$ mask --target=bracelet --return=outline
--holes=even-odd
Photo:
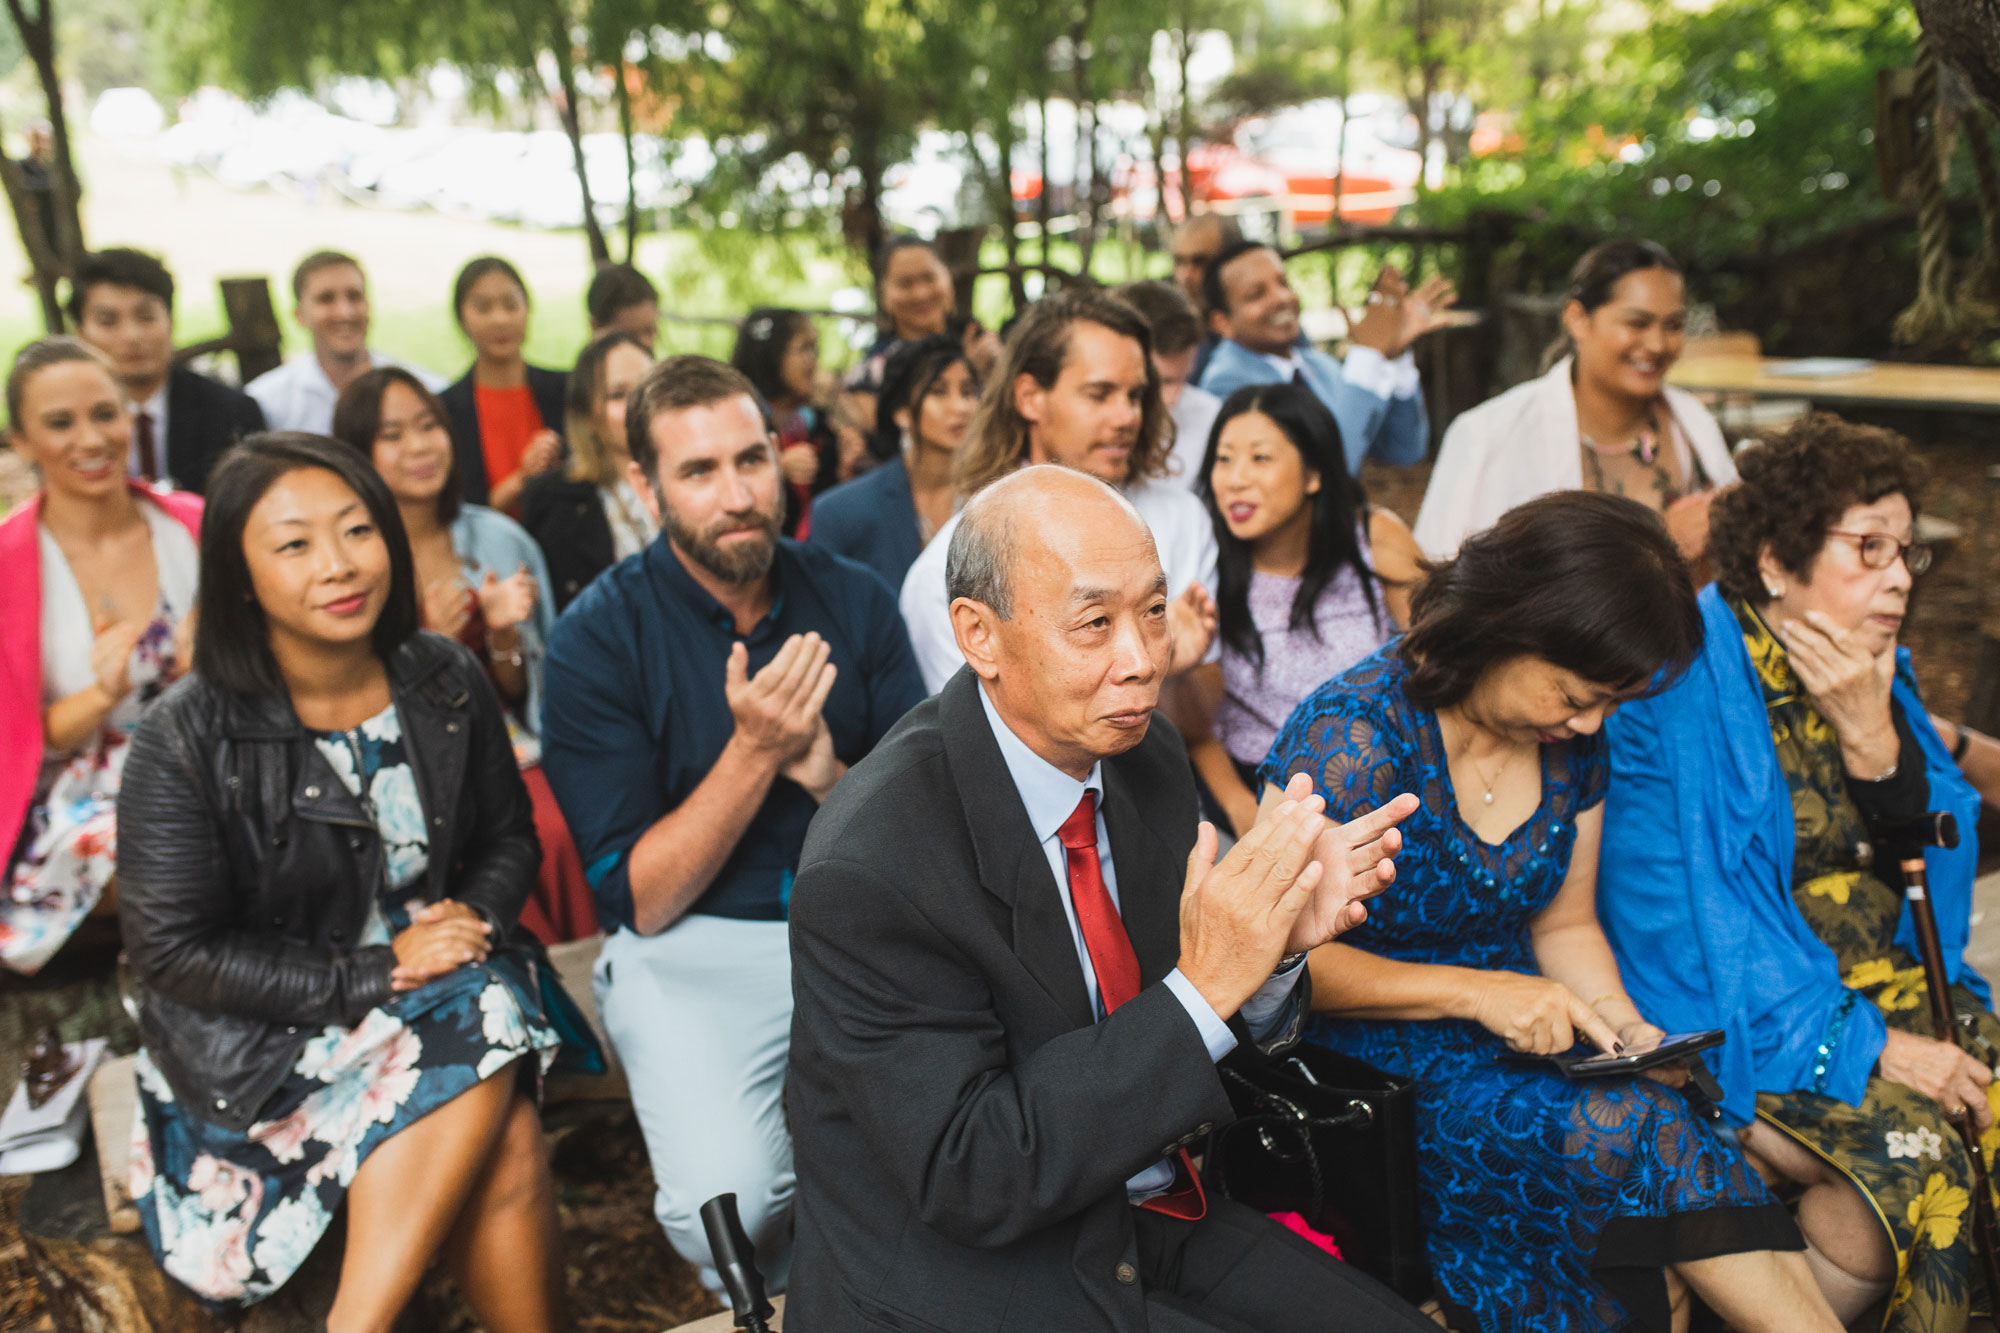
[[[1607,1000],[1620,997],[1620,992],[1610,992],[1604,994],[1589,1002],[1588,1007],[1594,1011],[1596,1010],[1597,1006]]]
[[[1962,724],[1957,728],[1958,733],[1957,738],[1949,753],[1954,763],[1961,763],[1970,745],[1973,733],[1971,729]]]

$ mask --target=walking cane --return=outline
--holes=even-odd
[[[1947,812],[1929,812],[1897,821],[1877,831],[1886,852],[1898,860],[1925,978],[1935,1036],[1940,1040],[1962,1046],[1961,1035],[1971,1027],[1971,1014],[1962,1022],[1954,1012],[1933,905],[1928,894],[1924,848],[1956,849],[1960,837],[1954,816]],[[1974,1229],[1982,1256],[1989,1300],[2000,1299],[2000,1226],[1997,1222],[1988,1168],[1971,1113],[1964,1109],[1950,1116],[1967,1150],[1973,1179]]]
[[[713,1260],[730,1301],[734,1329],[741,1333],[771,1333],[769,1321],[776,1311],[766,1298],[763,1279],[756,1264],[754,1245],[741,1222],[734,1193],[724,1193],[709,1200],[699,1209]]]

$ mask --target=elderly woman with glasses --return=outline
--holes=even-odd
[[[1914,580],[1930,566],[1931,550],[1913,539],[1924,471],[1901,438],[1820,414],[1739,458],[1741,484],[1715,500],[1711,538],[1718,580],[1701,595],[1707,642],[1694,667],[1672,689],[1624,708],[1609,724],[1612,765],[1599,884],[1599,912],[1635,1002],[1669,1032],[1722,1028],[1728,1042],[1711,1054],[1724,1094],[1722,1108],[1758,1169],[1795,1205],[1810,1265],[1842,1322],[1900,1331],[1966,1328],[1969,1313],[1993,1308],[1975,1272],[1971,1165],[1952,1122],[1966,1116],[1992,1139],[1992,1054],[2000,1039],[1986,984],[1966,963],[1979,798],[1922,705],[1900,637]],[[1958,848],[1925,853],[1952,1001],[1967,1021],[1964,1046],[1933,1039],[1925,976],[1885,835],[1896,821],[1934,809],[1953,812],[1963,835]]]

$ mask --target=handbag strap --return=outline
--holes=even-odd
[[[1364,1128],[1373,1122],[1374,1110],[1364,1099],[1351,1098],[1344,1110],[1325,1116],[1311,1116],[1297,1102],[1259,1084],[1236,1069],[1218,1065],[1218,1072],[1227,1080],[1250,1094],[1262,1110],[1239,1118],[1213,1132],[1210,1153],[1217,1191],[1225,1198],[1233,1197],[1228,1183],[1226,1154],[1220,1151],[1225,1140],[1239,1132],[1255,1128],[1263,1150],[1282,1162],[1303,1162],[1311,1183],[1311,1194],[1315,1214],[1324,1204],[1324,1180],[1312,1139],[1312,1130],[1326,1128]],[[1295,1059],[1289,1061],[1312,1086],[1322,1086],[1302,1062]],[[1295,1138],[1297,1147],[1286,1149],[1274,1140],[1274,1132]]]

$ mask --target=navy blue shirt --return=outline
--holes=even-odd
[[[630,851],[654,823],[678,807],[709,773],[735,729],[724,691],[725,661],[734,642],[745,643],[752,676],[794,635],[817,631],[830,645],[837,676],[823,709],[837,756],[849,765],[859,761],[925,692],[895,599],[870,570],[830,553],[780,539],[772,568],[775,599],[770,612],[746,635],[737,634],[733,616],[693,579],[664,537],[597,577],[560,617],[546,653],[541,762],[581,856],[602,923],[633,929],[635,912],[627,868]],[[805,790],[779,776],[714,880],[689,910],[718,917],[782,920],[807,827],[819,806]]]
[[[809,543],[860,562],[875,571],[892,591],[899,593],[906,575],[923,548],[905,461],[899,456],[821,494],[813,500]]]

